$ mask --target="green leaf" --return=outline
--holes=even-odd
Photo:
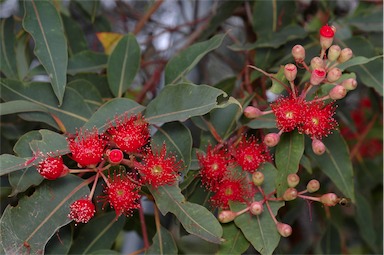
[[[168,230],[161,226],[160,227],[160,231],[158,231],[155,235],[152,240],[152,244],[146,252],[145,254],[161,254],[159,255],[166,254],[178,254],[178,250],[175,242],[171,234]]]
[[[18,77],[16,77],[20,80],[24,80],[26,77],[29,71],[31,63],[32,55],[29,50],[29,45],[30,37],[28,33],[24,32],[23,32],[16,42],[15,48],[16,56],[16,62]]]
[[[85,254],[102,249],[106,249],[111,248],[117,236],[123,228],[126,219],[123,215],[116,220],[116,214],[113,210],[112,212],[104,213],[90,220],[79,232],[77,237],[74,241],[71,247],[69,254]]]
[[[35,82],[24,84],[19,81],[5,79],[0,81],[0,87],[2,92],[1,96],[5,101],[22,100],[29,101],[47,109],[47,113],[37,112],[26,113],[19,115],[24,119],[32,121],[39,121],[47,123],[53,127],[58,128],[57,124],[54,120],[52,116],[53,115],[60,119],[66,128],[68,132],[74,132],[79,127],[83,125],[88,119],[92,113],[90,109],[84,101],[83,97],[72,88],[67,88],[66,93],[61,106],[57,106],[57,102],[48,83]]]
[[[99,0],[92,1],[76,0],[76,1],[81,7],[89,16],[90,18],[92,23],[94,23],[96,18],[96,17],[100,4]]]
[[[92,111],[95,111],[101,106],[103,101],[99,91],[97,89],[94,85],[89,82],[90,81],[79,79],[81,80],[74,80],[68,83],[67,86],[68,87],[75,89],[77,92],[83,96],[84,100]]]
[[[282,82],[283,84],[288,81],[287,80],[284,73],[284,66],[280,66],[278,73],[277,73],[272,76],[281,82],[275,81],[277,80],[272,79],[272,85],[269,90],[271,92],[275,94],[281,94],[285,89],[286,91],[286,87],[281,84]]]
[[[8,102],[4,103],[0,103],[0,115],[4,115],[18,113],[29,112],[33,112],[38,111],[45,112],[49,111],[44,107],[36,103],[24,100],[15,100]]]
[[[342,253],[341,240],[339,231],[335,225],[331,223],[330,222],[326,228],[326,230],[321,238],[320,242],[321,250],[321,254],[340,254]]]
[[[276,125],[276,118],[274,114],[266,114],[268,115],[263,115],[254,119],[245,125],[253,129],[273,128],[277,128]]]
[[[277,196],[280,197],[284,194],[285,190],[288,188],[287,177],[289,174],[296,173],[299,167],[300,161],[304,151],[304,134],[299,134],[296,130],[288,133],[283,133],[281,136],[280,141],[276,147],[275,159],[275,163],[278,171],[278,174],[275,180],[276,187],[277,191]]]
[[[145,109],[143,106],[132,100],[125,98],[117,98],[109,101],[99,108],[92,116],[89,120],[83,127],[87,129],[91,129],[96,126],[99,130],[99,132],[105,131],[111,124],[114,118],[127,114],[128,116],[139,113]]]
[[[370,58],[368,58],[361,56],[354,57],[347,61],[338,65],[336,66],[343,71],[348,68],[353,66],[366,64],[379,58],[383,58],[383,55],[379,55],[381,56],[377,56]]]
[[[63,27],[60,16],[55,7],[50,1],[42,0],[30,0],[28,1],[24,1],[25,14],[23,20],[23,28],[33,37],[35,45],[34,53],[46,70],[52,82],[52,87],[60,105],[62,104],[63,100],[66,82],[66,73],[68,60],[67,49],[67,42],[65,36]]]
[[[122,37],[109,57],[107,65],[108,80],[109,86],[112,92],[115,97],[121,97],[124,92],[128,89],[135,77],[139,69],[140,65],[140,57],[141,59],[140,47],[133,34],[129,34],[123,37]]]
[[[162,214],[164,215],[169,212],[173,213],[178,219],[188,233],[195,235],[210,242],[217,243],[221,243],[222,227],[212,213],[211,213],[204,207],[198,204],[191,203],[185,200],[184,196],[181,193],[179,186],[174,186],[164,185],[166,186],[161,186],[156,189],[150,188],[151,193],[154,197],[158,207]]]
[[[360,232],[359,230],[360,235],[364,241],[368,244],[371,249],[377,253],[376,244],[377,236],[376,236],[374,219],[371,205],[368,201],[364,195],[359,192],[356,192],[356,215],[355,219],[358,225]]]
[[[238,119],[241,117],[242,113],[242,109],[239,105],[235,104],[231,104],[223,108],[215,109],[213,109],[210,113],[210,120],[212,124],[216,131],[223,140],[226,140],[232,133],[236,128]]]
[[[236,99],[230,97],[223,91],[207,85],[197,85],[186,83],[181,83],[179,84],[169,85],[164,88],[157,97],[148,104],[145,114],[147,120],[151,123],[161,123],[175,121],[184,121],[189,118],[195,116],[203,115],[215,108],[222,108],[232,104],[236,104],[240,105]]]
[[[177,55],[170,59],[165,68],[165,84],[175,84],[181,80],[184,76],[190,72],[193,68],[205,55],[212,51],[216,49],[221,45],[223,40],[225,36],[224,34],[220,34],[214,36],[210,39],[206,41],[197,43],[187,48],[181,52]]]
[[[13,31],[14,27],[14,21],[12,17],[10,18],[1,20],[0,29],[0,71],[5,74],[6,78],[18,78],[17,72],[16,61],[15,45],[16,45],[15,35]]]
[[[70,56],[71,56],[80,52],[88,49],[87,42],[83,31],[80,26],[76,21],[76,20],[66,15],[62,14],[61,17],[64,27],[66,36],[69,40],[68,41],[68,51]]]
[[[216,243],[212,243],[202,239],[194,235],[184,235],[177,239],[177,244],[180,252],[178,253],[183,254],[216,254],[217,251],[219,247],[220,246]]]
[[[277,230],[275,223],[269,214],[266,206],[264,202],[264,212],[260,215],[256,216],[249,213],[244,213],[234,219],[236,226],[240,228],[244,235],[257,251],[264,255],[265,254],[272,254],[280,240],[280,235]],[[265,180],[262,186],[265,194],[268,194],[276,190],[273,184],[279,173],[273,165],[269,163],[263,165],[260,171],[264,174]],[[269,204],[274,215],[276,215],[279,208],[283,206],[284,202],[270,201]],[[239,211],[247,207],[246,205],[238,203],[229,204],[232,211]],[[264,198],[258,192],[255,196],[255,201],[260,201]]]
[[[177,156],[178,160],[183,160],[184,168],[184,172],[189,169],[191,159],[192,145],[192,137],[191,133],[188,128],[187,128],[182,124],[178,122],[170,122],[172,123],[167,123],[160,127],[158,127],[158,131],[152,136],[151,146],[157,148],[161,148],[162,144],[165,143],[167,147],[167,151],[173,153]]]
[[[121,253],[114,250],[103,249],[101,250],[93,251],[87,254],[92,255],[120,255]]]
[[[23,158],[8,154],[1,154],[0,157],[0,176],[25,168],[26,167],[25,163],[26,164],[30,158]]]
[[[348,198],[355,202],[354,186],[354,174],[352,164],[349,155],[349,150],[347,145],[340,133],[335,131],[333,134],[323,140],[323,142],[327,148],[325,153],[320,156],[314,154],[311,148],[311,146],[307,146],[306,153],[314,160],[320,168],[332,181],[341,192]]]
[[[104,53],[100,53],[87,50],[78,53],[70,58],[68,62],[68,71],[67,69],[68,74],[72,75],[76,75],[77,73],[100,72],[101,70],[106,68],[107,66],[108,57]]]
[[[89,189],[86,182],[82,179],[72,175],[67,176],[53,181],[48,181],[39,186],[31,196],[25,196],[20,199],[16,208],[8,205],[3,214],[0,220],[0,236],[2,245],[6,254],[34,254],[43,253],[46,244],[55,232],[62,226],[66,225],[71,221],[68,217],[69,209],[70,204],[76,200],[89,194]],[[28,249],[25,244],[29,245]]]
[[[52,237],[49,241],[46,246],[45,253],[43,253],[47,255],[52,254],[52,255],[59,254],[68,254],[68,252],[72,244],[73,232],[70,224],[67,225],[59,229]]]
[[[249,246],[249,242],[245,237],[241,230],[232,222],[224,224],[223,225],[223,238],[225,241],[220,245],[220,249],[219,250],[216,254],[242,254],[247,250]]]

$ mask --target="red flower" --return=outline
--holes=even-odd
[[[154,153],[151,149],[147,149],[144,155],[145,155],[140,163],[136,162],[135,165],[136,168],[139,172],[143,180],[143,182],[155,188],[167,184],[173,184],[176,180],[180,167],[181,161],[177,161],[176,157],[173,155],[167,155],[166,147],[164,143],[160,152]]]
[[[70,212],[68,216],[71,219],[77,222],[78,223],[86,223],[94,216],[95,212],[95,207],[93,203],[88,199],[79,199],[71,204],[70,207]]]
[[[236,147],[234,151],[234,156],[236,161],[242,168],[242,169],[251,173],[255,172],[259,168],[260,164],[271,160],[268,150],[264,144],[258,144],[255,138],[253,136],[248,140],[244,137]]]
[[[70,150],[72,154],[72,158],[81,166],[92,166],[98,164],[102,160],[104,149],[107,143],[106,137],[100,137],[96,128],[94,128],[92,132],[85,130],[86,131],[80,130],[80,132],[76,132],[76,137],[68,139],[69,145]]]
[[[208,146],[207,151],[205,155],[197,153],[198,160],[201,167],[200,172],[202,182],[204,186],[208,189],[215,192],[218,188],[219,182],[223,179],[227,172],[227,168],[231,161],[231,158],[227,150],[223,149],[219,149],[216,147],[213,149],[211,149],[211,146]]]
[[[272,111],[273,111],[276,117],[277,127],[285,132],[289,132],[296,128],[302,122],[303,118],[303,111],[305,108],[306,102],[299,98],[295,98],[291,97],[281,97],[271,104]]]
[[[108,178],[108,182],[107,186],[103,192],[107,195],[99,197],[105,200],[105,204],[108,201],[110,205],[115,211],[117,216],[124,214],[128,216],[132,214],[134,209],[140,208],[139,199],[140,199],[139,190],[139,186],[131,181],[125,173],[121,173],[117,174],[113,174],[113,179],[110,175]]]
[[[248,186],[244,178],[234,177],[225,177],[220,183],[217,191],[211,198],[211,202],[213,206],[222,208],[223,209],[228,209],[229,207],[228,201],[246,202],[251,195],[248,189]]]
[[[304,120],[302,125],[299,129],[299,131],[308,135],[312,138],[320,139],[325,136],[331,133],[331,131],[335,129],[338,125],[336,121],[333,117],[335,113],[335,106],[331,103],[324,106],[324,101],[312,101],[307,105],[307,109],[304,114]]]
[[[45,161],[40,162],[37,168],[37,171],[45,178],[51,180],[57,179],[57,178],[62,176],[62,175],[66,174],[67,170],[67,167],[65,166],[61,157],[56,157],[58,158],[53,157],[49,157],[44,160]]]
[[[148,143],[148,139],[150,138],[148,126],[150,126],[140,114],[138,115],[133,115],[129,118],[125,116],[123,121],[122,121],[115,117],[116,126],[109,128],[107,132],[111,134],[111,138],[121,150],[127,153],[134,153],[139,151],[142,147]]]

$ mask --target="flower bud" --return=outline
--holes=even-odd
[[[332,69],[328,71],[327,76],[327,77],[328,82],[332,82],[331,83],[336,81],[341,77],[342,73],[342,71],[338,68],[332,68]]]
[[[263,209],[263,203],[256,201],[257,202],[253,202],[250,206],[250,212],[254,215],[260,215],[263,211],[264,207]]]
[[[312,148],[313,152],[317,155],[323,155],[326,150],[326,148],[324,144],[321,140],[315,139],[313,139],[312,142]]]
[[[283,195],[283,199],[286,201],[290,201],[296,199],[298,194],[297,190],[294,188],[288,188]]]
[[[343,63],[347,61],[352,58],[353,54],[352,50],[349,48],[345,48],[341,50],[339,58],[337,60],[338,63]]]
[[[356,89],[357,85],[357,83],[356,79],[352,78],[351,78],[344,80],[341,84],[342,86],[348,90],[352,90]]]
[[[286,64],[284,68],[284,74],[288,81],[290,81],[290,82],[295,80],[296,78],[297,73],[297,69],[296,65],[292,64]]]
[[[323,195],[320,197],[321,204],[322,203],[326,206],[335,206],[339,201],[339,199],[336,194],[332,193],[328,193]]]
[[[253,183],[257,186],[261,186],[263,184],[264,180],[264,174],[262,172],[258,171],[254,172],[252,175],[252,179]]]
[[[119,149],[111,149],[113,150],[108,150],[107,149],[106,154],[108,158],[108,161],[113,165],[118,165],[123,160],[124,156],[123,152]]]
[[[308,182],[307,186],[307,190],[310,194],[311,193],[318,191],[320,188],[320,184],[318,180],[312,179],[312,180]]]
[[[289,225],[284,223],[278,222],[277,221],[276,226],[278,231],[281,236],[286,237],[290,236],[292,233],[292,227]]]
[[[305,57],[305,50],[303,46],[301,45],[295,45],[292,49],[292,51],[291,51],[295,61],[296,62],[300,63],[304,61]]]
[[[269,147],[273,147],[277,145],[280,139],[280,135],[277,133],[270,133],[265,136],[263,141],[265,145],[267,145]]]
[[[300,177],[296,174],[289,174],[287,177],[287,182],[289,187],[292,188],[296,187],[300,181]]]
[[[332,44],[335,32],[335,28],[327,25],[324,25],[320,30],[320,44],[322,48],[323,49],[325,50],[329,48]]]
[[[346,96],[347,92],[346,88],[341,85],[336,85],[335,87],[330,90],[329,95],[331,99],[336,100],[344,98]]]
[[[228,210],[224,210],[219,213],[218,218],[221,223],[227,223],[232,221],[236,218],[237,214],[235,212]]]
[[[248,118],[253,119],[258,117],[262,115],[262,111],[259,109],[253,106],[247,106],[244,110],[244,115]]]
[[[321,69],[325,68],[325,64],[324,60],[319,57],[315,57],[311,59],[311,63],[310,63],[312,70],[318,69],[319,68],[323,68]]]
[[[310,81],[311,85],[315,85],[314,86],[318,85],[324,80],[326,76],[326,73],[325,69],[321,68],[316,68],[318,69],[314,69],[311,74]]]
[[[332,62],[337,60],[341,52],[341,48],[337,45],[332,45],[328,50],[328,60]]]

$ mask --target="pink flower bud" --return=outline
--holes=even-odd
[[[323,49],[325,50],[329,48],[332,44],[335,32],[335,28],[327,25],[324,25],[320,30],[320,44],[322,48]]]
[[[337,62],[342,63],[346,62],[347,61],[352,58],[353,54],[352,50],[349,48],[345,48],[341,50],[339,58],[338,57]]]
[[[346,96],[347,92],[346,88],[341,85],[336,85],[334,88],[333,87],[329,93],[330,98],[334,100],[336,100],[344,98]]]
[[[301,45],[295,45],[292,49],[292,51],[291,51],[295,61],[296,62],[300,63],[304,61],[305,57],[305,50],[303,46]]]
[[[341,52],[341,48],[337,45],[332,45],[328,50],[328,60],[332,62],[337,60]]]
[[[280,139],[280,135],[277,133],[270,133],[265,136],[263,141],[265,145],[267,145],[269,147],[273,147],[277,145]]]
[[[332,68],[332,69],[328,71],[327,76],[327,77],[328,82],[332,82],[331,83],[336,81],[341,77],[342,73],[342,71],[338,68]]]
[[[320,184],[318,180],[312,179],[312,180],[308,182],[307,186],[307,190],[310,194],[311,193],[318,191],[320,188]]]
[[[287,177],[287,182],[289,187],[292,188],[296,187],[300,181],[300,177],[296,174],[289,174]]]
[[[339,199],[336,194],[332,193],[328,193],[323,195],[320,197],[321,204],[322,203],[326,206],[335,206],[339,201]]]
[[[317,139],[313,139],[312,142],[312,148],[313,152],[317,155],[322,155],[326,150],[326,148],[323,142]]]
[[[262,172],[258,171],[254,172],[252,175],[252,179],[253,183],[257,186],[261,186],[263,184],[264,180],[264,174]]]
[[[263,209],[263,203],[256,201],[257,202],[253,202],[250,206],[250,212],[254,215],[260,215],[263,211],[264,207]]]
[[[284,223],[278,222],[277,221],[276,226],[278,231],[281,236],[286,237],[290,236],[292,233],[292,227],[289,225]]]
[[[113,150],[108,150],[107,149],[106,154],[108,158],[108,161],[113,165],[118,165],[123,160],[124,156],[123,152],[119,149],[111,149]]]
[[[284,74],[288,81],[294,81],[296,78],[297,73],[297,69],[296,65],[292,64],[286,64],[284,68]]]
[[[344,80],[341,85],[348,90],[352,90],[356,89],[357,85],[357,83],[356,79],[352,78],[351,78]]]
[[[248,118],[253,119],[258,117],[262,115],[262,111],[257,108],[253,106],[247,106],[244,110],[244,115]]]
[[[218,218],[221,223],[227,223],[233,221],[236,217],[237,216],[235,212],[228,210],[224,210],[219,213]]]
[[[318,69],[319,68],[323,69],[325,68],[325,64],[324,60],[319,57],[315,57],[311,59],[311,63],[310,63],[312,70]]]
[[[297,190],[294,188],[288,188],[283,195],[283,199],[286,201],[290,201],[296,199],[298,194]]]
[[[318,69],[314,69],[311,74],[310,81],[311,85],[315,85],[314,86],[318,85],[324,80],[326,76],[326,73],[325,69],[321,68],[316,68]]]

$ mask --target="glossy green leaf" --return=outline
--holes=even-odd
[[[109,101],[101,106],[92,116],[89,120],[84,126],[84,128],[91,129],[94,127],[98,128],[100,132],[104,131],[110,126],[113,121],[115,117],[122,117],[125,113],[128,116],[139,113],[145,109],[142,105],[139,104],[132,100],[125,98],[117,98]]]
[[[274,114],[266,114],[268,115],[263,115],[252,120],[246,124],[249,127],[253,129],[272,128],[277,128],[276,125],[276,119]]]
[[[0,80],[0,87],[2,91],[1,97],[6,101],[21,100],[26,100],[46,108],[48,113],[36,113],[34,112],[21,114],[21,117],[27,120],[34,121],[42,121],[56,128],[59,128],[51,115],[54,115],[61,120],[68,132],[75,132],[76,128],[81,127],[88,119],[92,113],[90,109],[84,100],[84,98],[72,88],[67,88],[66,94],[60,107],[57,106],[57,102],[52,92],[49,84],[45,83],[35,82],[24,84],[22,82],[13,80]]]
[[[49,110],[48,109],[36,103],[24,100],[16,100],[4,103],[0,103],[0,115],[4,115],[17,113],[30,112],[40,111],[41,112],[46,112]]]
[[[92,111],[95,111],[101,106],[103,101],[99,91],[97,89],[94,85],[89,82],[90,81],[79,79],[81,80],[74,80],[68,83],[67,86],[68,87],[75,89],[77,92],[83,96],[84,100]]]
[[[71,221],[68,217],[69,209],[70,204],[76,200],[89,194],[89,189],[82,179],[72,175],[67,176],[53,181],[48,181],[38,187],[34,193],[30,196],[25,196],[20,199],[16,207],[8,205],[3,214],[0,221],[1,242],[5,252],[9,254],[23,254],[28,253],[32,254],[43,253],[46,244],[55,232],[62,226],[66,225]],[[29,248],[24,245],[27,244]]]
[[[160,226],[160,231],[158,231],[155,235],[152,240],[152,244],[146,252],[145,254],[157,254],[161,255],[170,254],[168,255],[174,254],[178,254],[178,250],[175,242],[173,238],[171,233],[166,229],[164,227]]]
[[[52,237],[49,241],[46,246],[45,253],[43,253],[47,255],[51,254],[53,255],[62,254],[67,254],[72,244],[73,234],[73,232],[70,224],[67,225],[59,229]]]
[[[67,42],[60,16],[55,7],[50,1],[44,0],[32,0],[24,2],[25,15],[23,19],[23,28],[33,37],[35,45],[34,53],[46,70],[50,79],[51,79],[52,87],[60,105],[62,104],[63,100],[66,82],[66,74],[68,59],[67,46]]]
[[[13,33],[14,25],[14,21],[12,17],[10,18],[1,20],[0,27],[0,71],[5,74],[6,78],[18,78],[17,72],[16,59],[15,46],[16,42],[14,32]]]
[[[221,243],[222,228],[215,216],[204,207],[198,204],[191,203],[185,200],[185,197],[181,193],[179,186],[174,186],[164,185],[166,186],[161,186],[156,189],[150,188],[151,193],[154,197],[158,207],[162,214],[164,215],[169,212],[173,213],[178,219],[185,229],[188,232],[210,242],[217,243]]]
[[[101,214],[98,216],[90,220],[79,232],[77,237],[74,241],[71,247],[69,254],[85,254],[102,249],[109,249],[113,244],[116,238],[120,231],[122,231],[126,219],[123,215],[116,220],[116,213],[113,211]]]
[[[269,214],[266,206],[264,202],[264,212],[260,215],[256,216],[249,213],[244,213],[234,219],[236,226],[240,228],[244,235],[257,251],[264,255],[265,254],[273,254],[273,253],[280,241],[280,235],[277,230],[275,223]],[[264,174],[265,180],[262,186],[265,194],[269,194],[275,190],[274,181],[279,174],[272,164],[268,163],[263,165],[260,171]],[[283,206],[284,202],[270,201],[269,204],[274,215],[276,215],[279,208]],[[247,207],[246,205],[238,203],[229,204],[232,211],[239,211]],[[260,201],[264,198],[258,192],[255,196],[255,201]]]
[[[336,66],[343,71],[348,68],[354,66],[359,65],[363,65],[370,62],[375,60],[379,58],[383,58],[383,56],[381,54],[380,56],[372,57],[373,58],[368,58],[361,56],[354,57],[349,60],[346,62],[342,63],[338,65]]]
[[[126,90],[128,89],[135,77],[139,69],[140,65],[140,60],[141,56],[140,47],[133,34],[129,34],[123,37],[122,37],[109,57],[107,65],[108,80],[109,86],[112,92],[115,97],[121,97]]]
[[[289,86],[287,85],[282,85],[288,83],[284,73],[284,66],[280,66],[279,71],[275,74],[273,76],[274,78],[278,80],[278,81],[272,79],[272,85],[269,89],[269,91],[275,94],[280,94]]]
[[[187,48],[172,58],[170,60],[166,66],[165,71],[165,84],[176,84],[191,71],[196,64],[207,54],[212,51],[216,49],[221,45],[223,40],[225,36],[224,34],[220,34],[214,36],[210,39],[206,41],[197,43]]]
[[[157,97],[148,104],[145,114],[147,120],[151,123],[161,123],[175,121],[184,121],[191,117],[205,114],[215,108],[222,108],[232,104],[236,104],[240,105],[236,99],[230,97],[224,92],[216,88],[205,85],[196,85],[188,83],[181,83],[179,84],[169,85],[164,88]]]
[[[170,122],[172,123],[167,123],[160,127],[158,127],[158,131],[152,136],[151,145],[159,150],[164,142],[167,147],[167,151],[176,155],[178,159],[183,161],[183,172],[189,169],[191,159],[192,143],[192,137],[191,133],[188,128],[187,128],[182,124],[178,122]]]
[[[19,157],[9,154],[1,154],[0,157],[0,176],[3,175],[10,173],[17,170],[25,168],[25,166],[31,158],[25,158]]]
[[[224,241],[220,246],[219,251],[215,254],[243,254],[248,248],[250,244],[248,240],[245,237],[241,230],[232,222],[221,225],[223,226],[223,237]]]
[[[304,150],[304,134],[299,134],[296,130],[288,133],[283,133],[281,136],[280,141],[276,147],[275,162],[278,172],[275,182],[277,191],[278,198],[282,196],[288,187],[287,180],[287,176],[298,171],[301,158],[303,154]]]
[[[78,53],[72,56],[68,61],[68,71],[67,69],[68,74],[73,75],[77,74],[78,73],[99,72],[107,67],[108,56],[103,53],[100,53],[87,50]]]
[[[307,147],[306,153],[315,161],[322,171],[324,173],[328,176],[340,191],[348,198],[355,202],[354,186],[354,174],[352,164],[349,155],[349,150],[347,145],[345,141],[339,132],[334,131],[334,133],[328,137],[322,140],[327,149],[324,154],[320,156],[315,155],[310,147],[311,146]]]

